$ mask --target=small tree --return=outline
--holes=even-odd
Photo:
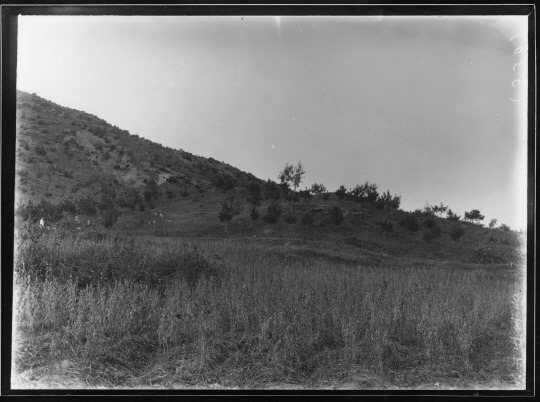
[[[409,231],[416,232],[419,230],[419,226],[418,221],[415,215],[408,213],[399,223],[400,225],[408,229]]]
[[[477,224],[484,219],[484,218],[483,214],[482,216],[479,210],[475,209],[469,212],[465,212],[465,219],[466,219],[476,224]]]
[[[318,194],[326,193],[327,191],[326,187],[322,184],[314,183],[311,187],[310,192],[315,195],[320,195]]]
[[[378,223],[384,231],[389,233],[393,231],[393,224],[390,220],[386,219],[388,220],[382,221]]]
[[[117,200],[117,194],[116,189],[118,185],[114,180],[111,179],[101,182],[101,197],[98,206],[100,210],[103,220],[104,225],[107,229],[111,227],[116,223],[118,219],[121,214]]]
[[[461,228],[463,227],[456,226],[451,229],[450,235],[453,240],[458,241],[465,232],[465,229]]]
[[[82,196],[78,198],[75,202],[77,210],[77,212],[83,215],[94,215],[97,213],[96,206],[96,201],[89,195],[85,196]]]
[[[278,177],[281,183],[281,184],[285,184],[288,186],[292,186],[295,193],[301,183],[306,172],[300,160],[295,168],[292,164],[286,163],[285,168],[280,172]],[[292,200],[290,204],[290,210],[292,214]]]
[[[389,209],[398,209],[400,204],[401,197],[396,195],[392,197],[388,189],[386,192],[378,196],[375,202],[376,205],[378,209],[382,209],[385,207]]]
[[[456,214],[450,209],[447,212],[447,220],[454,221],[458,221],[462,217]]]
[[[260,217],[260,213],[255,205],[251,205],[250,210],[250,216],[252,224],[253,227],[254,222]]]
[[[499,227],[500,230],[505,231],[507,232],[511,230],[509,226],[505,224],[501,224]]]
[[[347,193],[347,190],[345,186],[341,185],[336,191],[335,193],[336,195],[339,199],[341,201],[344,199]]]
[[[225,200],[221,202],[222,209],[218,216],[221,222],[225,223],[225,232],[228,233],[228,224],[234,216],[238,215],[244,209],[240,202],[233,193],[229,193]]]
[[[448,210],[448,206],[444,206],[441,202],[439,206],[432,206],[431,209],[434,214],[440,217]]]
[[[282,212],[282,209],[280,204],[278,200],[274,200],[268,205],[267,209],[267,213],[263,216],[263,220],[264,220],[269,223],[273,223],[277,222]]]
[[[299,191],[299,196],[306,201],[310,199],[312,196],[309,189],[305,188],[307,189]]]
[[[281,187],[276,183],[270,180],[266,180],[268,181],[264,184],[264,188],[265,198],[269,200],[276,200],[280,198],[281,194]]]
[[[495,227],[497,223],[497,219],[492,219],[489,224],[489,228],[493,228]]]
[[[377,185],[367,182],[362,185],[357,185],[352,189],[351,189],[350,193],[357,202],[364,201],[375,202],[378,196]]]
[[[152,199],[157,199],[159,196],[159,188],[157,182],[152,178],[150,178],[146,183],[145,187],[143,191],[143,194],[146,200],[149,201]]]
[[[437,225],[435,224],[434,226],[430,227],[428,231],[424,233],[422,237],[426,242],[430,242],[436,238],[440,237],[442,233],[442,229]]]
[[[251,204],[250,209],[250,215],[252,227],[256,220],[261,216],[257,208],[260,204],[262,200],[261,190],[259,184],[254,182],[252,182],[248,185],[247,190],[248,194],[247,201]]]
[[[261,189],[258,183],[253,182],[248,185],[247,190],[248,194],[247,201],[253,206],[260,206],[260,202],[262,201]]]
[[[314,221],[314,213],[311,211],[309,211],[305,213],[304,214],[302,217],[302,221],[301,219],[302,224],[307,225],[312,225]]]
[[[328,221],[333,224],[336,225],[340,225],[342,222],[344,218],[343,212],[340,207],[334,206],[330,211]]]

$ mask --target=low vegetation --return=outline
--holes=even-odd
[[[265,383],[294,382],[317,384],[339,381],[360,369],[369,370],[398,386],[410,386],[419,379],[450,380],[457,370],[460,375],[514,381],[516,349],[512,342],[513,296],[518,292],[519,282],[514,277],[456,268],[397,263],[389,265],[371,266],[289,257],[254,243],[222,241],[189,241],[169,239],[136,239],[109,232],[52,233],[34,229],[21,231],[16,267],[17,327],[24,339],[14,359],[20,371],[47,367],[62,359],[74,362],[82,379],[112,386],[135,386],[147,383],[169,385],[178,382],[193,384],[219,383],[225,386],[255,387]]]

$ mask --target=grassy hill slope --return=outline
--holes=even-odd
[[[132,234],[173,237],[230,237],[282,246],[287,243],[286,253],[300,258],[323,257],[355,262],[380,261],[390,258],[449,260],[465,262],[517,263],[520,256],[516,249],[520,245],[517,233],[489,229],[462,221],[449,221],[429,213],[411,213],[390,208],[379,209],[373,202],[354,202],[350,196],[340,200],[335,194],[310,197],[296,197],[290,214],[291,202],[281,199],[283,213],[276,223],[269,223],[261,218],[254,222],[250,219],[247,186],[251,183],[260,187],[263,200],[258,209],[263,216],[271,200],[270,191],[276,189],[276,183],[266,183],[252,175],[213,159],[193,155],[186,151],[167,148],[113,126],[93,115],[57,105],[38,96],[18,91],[17,172],[16,185],[19,205],[44,200],[56,205],[88,198],[94,203],[99,201],[103,183],[109,183],[117,194],[119,207],[115,212],[114,229]],[[71,216],[63,213],[62,223],[66,229],[80,226],[80,219],[74,222],[73,215],[78,214],[94,230],[104,225],[98,207],[91,211],[69,206],[64,210],[71,210]],[[226,192],[234,192],[244,206],[240,214],[233,218],[226,234],[218,216]],[[345,214],[341,223],[334,224],[329,213],[336,207]],[[414,231],[403,222],[412,218],[419,226]],[[312,222],[307,223],[302,220],[311,211]],[[452,235],[461,230],[463,234],[458,237]]]
[[[103,177],[112,177],[124,184],[140,189],[150,178],[160,184],[169,184],[161,187],[171,199],[199,189],[216,188],[230,188],[253,181],[260,182],[255,176],[213,159],[193,155],[188,152],[169,148],[129,133],[91,114],[60,106],[36,95],[18,91],[17,97],[17,189],[23,203],[30,199],[43,197],[52,202],[59,202],[65,199],[75,199],[86,194],[95,194]]]

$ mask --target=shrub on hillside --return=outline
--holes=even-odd
[[[300,190],[298,193],[298,194],[302,199],[307,200],[311,199],[312,198],[312,194],[311,194],[310,190],[306,189],[304,190]]]
[[[409,231],[416,232],[419,230],[419,226],[418,221],[415,215],[411,214],[407,214],[403,219],[399,221],[399,224],[409,230]]]
[[[335,195],[340,199],[338,200],[343,200],[345,197],[347,193],[347,190],[345,186],[343,185],[342,185],[335,191]]]
[[[377,209],[381,209],[385,208],[390,209],[398,209],[400,205],[401,197],[396,195],[392,196],[391,195],[388,189],[386,192],[378,196],[375,201],[375,206],[376,204]]]
[[[428,228],[432,228],[436,226],[436,221],[432,218],[434,217],[428,216],[423,222],[424,225]]]
[[[456,214],[450,209],[447,212],[447,220],[454,221],[458,221],[462,217]]]
[[[97,212],[97,204],[95,200],[89,195],[85,196],[82,196],[78,198],[75,202],[79,213],[83,215],[95,215]]]
[[[143,199],[138,189],[129,185],[125,185],[120,191],[118,197],[118,204],[122,207],[131,208],[129,209],[134,210],[138,204],[142,203]]]
[[[177,260],[175,266],[180,268],[177,272],[177,276],[186,281],[191,288],[195,287],[199,280],[212,278],[219,279],[222,275],[224,271],[221,261],[217,258],[211,259],[206,257],[194,247],[184,253],[179,265]]]
[[[353,199],[357,202],[367,201],[371,202],[375,202],[378,196],[377,188],[377,184],[371,184],[367,181],[364,185],[357,185],[351,189],[349,193]]]
[[[487,244],[483,243],[478,247],[474,250],[474,254],[472,260],[472,261],[476,263],[487,264],[494,264],[501,263],[505,262],[503,256],[492,249]]]
[[[281,187],[276,183],[270,180],[266,180],[268,181],[264,183],[264,197],[269,200],[276,200],[280,198],[281,194]]]
[[[76,215],[77,211],[77,206],[75,202],[71,200],[64,200],[59,206],[62,211],[70,215]]]
[[[149,178],[146,182],[143,192],[144,197],[146,201],[150,201],[152,199],[157,199],[159,196],[159,188],[157,183],[153,178]]]
[[[442,232],[442,230],[439,226],[435,224],[434,226],[430,227],[428,231],[424,233],[423,237],[422,237],[424,241],[429,242],[441,236]]]
[[[62,209],[58,206],[57,206],[46,200],[42,199],[38,204],[34,204],[31,199],[27,204],[23,205],[18,208],[17,213],[24,221],[28,221],[32,223],[37,223],[42,217],[47,221],[55,221],[59,220],[62,216]]]
[[[307,225],[312,225],[314,221],[314,213],[310,211],[311,212],[308,212],[304,213],[301,220],[302,224]]]
[[[250,217],[253,223],[254,222],[260,217],[260,213],[255,205],[251,205],[250,208]]]
[[[291,213],[290,213],[286,215],[285,214],[284,221],[289,224],[293,224],[296,223],[297,219],[295,215]]]
[[[328,223],[336,225],[340,225],[343,221],[344,217],[342,209],[336,206],[335,206],[330,209],[328,219]]]
[[[267,213],[263,216],[263,220],[268,223],[273,223],[277,222],[282,212],[282,208],[280,204],[277,200],[273,200],[268,206],[267,209]]]
[[[388,220],[386,220],[379,222],[379,225],[383,230],[384,231],[389,233],[393,231],[393,224],[392,222]]]
[[[453,240],[458,241],[465,232],[465,229],[459,226],[457,226],[451,229],[450,235]]]
[[[331,194],[329,193],[321,193],[321,198],[326,201],[329,200]]]
[[[100,200],[98,204],[99,209],[101,215],[103,219],[103,223],[106,228],[111,228],[117,221],[122,212],[119,209],[119,198],[120,198],[116,189],[117,185],[114,180],[110,180],[101,182],[101,189]]]

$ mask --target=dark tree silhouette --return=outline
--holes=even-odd
[[[466,219],[476,224],[477,224],[484,219],[484,218],[483,214],[482,216],[479,210],[475,209],[474,209],[469,212],[465,212],[464,216],[465,218]]]

